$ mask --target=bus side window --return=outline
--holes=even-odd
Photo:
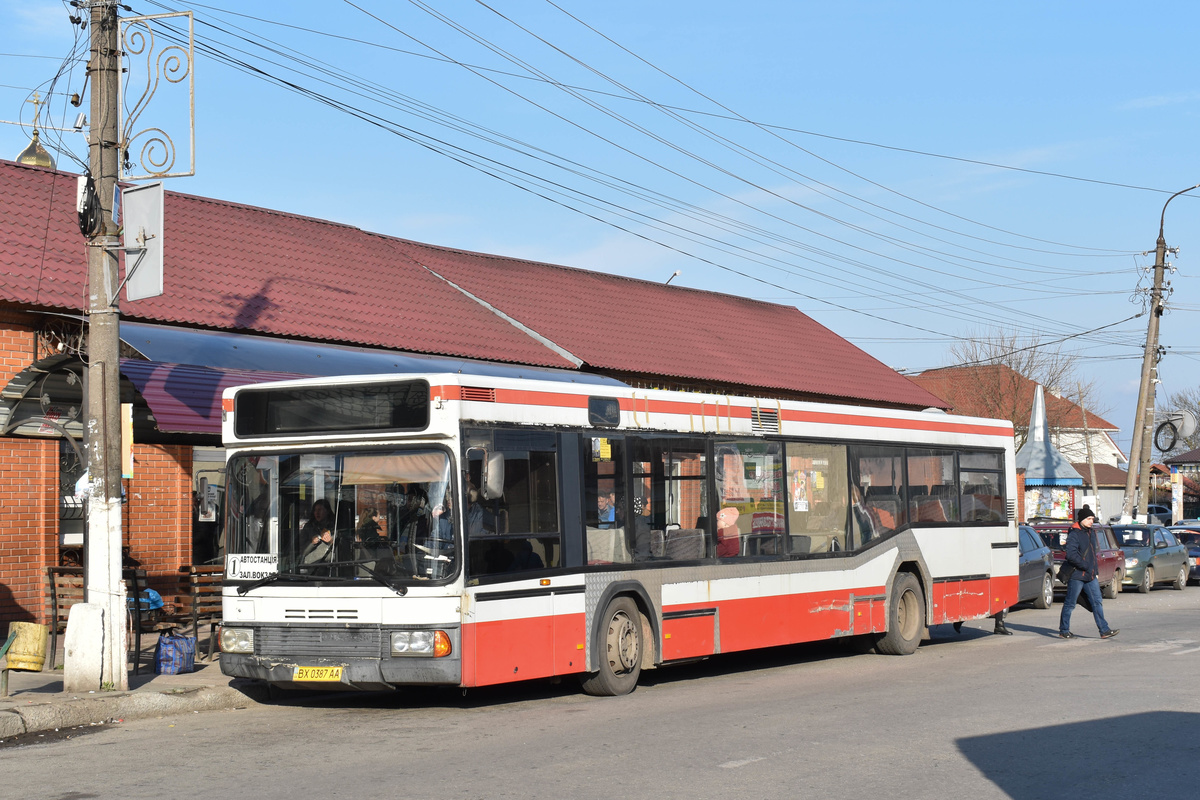
[[[706,442],[702,439],[686,438],[654,438],[629,436],[626,441],[632,463],[635,518],[629,540],[634,560],[657,559],[688,561],[706,558],[713,553],[708,503],[708,466]]]
[[[629,539],[631,533],[627,515],[624,473],[624,441],[621,437],[592,436],[584,438],[585,454],[583,481],[583,514],[585,530],[585,557],[588,564],[630,563],[633,559]]]
[[[863,535],[855,546],[863,546],[869,539],[887,534],[905,524],[908,519],[908,508],[904,498],[906,494],[904,480],[904,450],[898,447],[869,445],[850,447],[851,465],[858,494],[855,498],[857,504],[861,495],[861,510],[870,521],[870,526],[866,524],[863,513],[855,514],[856,518],[862,519]]]
[[[464,435],[464,460],[466,467],[464,492],[467,496],[466,525],[469,573],[475,576],[551,568],[561,565],[561,532],[558,479],[558,436],[552,432],[496,428],[467,430]],[[499,497],[485,498],[481,489],[484,453],[504,455],[503,494]]]
[[[718,442],[715,446],[714,470],[717,494],[716,557],[721,558],[775,556],[783,555],[785,534],[781,447],[778,442]]]
[[[788,484],[786,500],[790,553],[794,555],[847,551],[848,492],[846,446],[817,443],[789,442],[786,446],[785,467]]]

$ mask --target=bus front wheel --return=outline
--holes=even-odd
[[[889,655],[908,655],[914,653],[920,643],[925,624],[925,605],[924,596],[918,581],[911,573],[904,572],[898,574],[894,582],[889,604],[888,632],[876,643],[876,652]]]
[[[596,696],[615,696],[627,694],[635,688],[641,671],[642,649],[642,627],[640,614],[634,601],[628,597],[617,597],[610,602],[604,611],[603,622],[600,629],[601,641],[600,670],[583,678],[582,686],[585,693]]]

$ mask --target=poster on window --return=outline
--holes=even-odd
[[[807,512],[809,509],[809,476],[807,471],[803,470],[797,470],[793,472],[792,481],[792,505],[793,511],[800,512]]]

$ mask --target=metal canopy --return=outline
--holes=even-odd
[[[592,385],[623,386],[614,379],[586,373],[418,355],[219,332],[200,331],[149,324],[121,322],[121,339],[148,360],[121,358],[121,402],[134,404],[134,441],[165,443],[173,442],[212,443],[221,435],[221,393],[227,387],[303,377],[402,373],[452,373],[491,377],[524,377]],[[78,355],[58,355],[39,360],[16,375],[0,392],[0,433],[29,436],[82,438],[82,423],[84,362]]]
[[[121,359],[120,402],[133,404],[134,441],[160,443],[183,442],[189,437],[193,443],[215,443],[221,435],[220,393],[228,386],[305,377],[292,373],[221,369],[126,359]],[[24,436],[81,439],[83,435],[82,422],[84,363],[78,356],[57,355],[36,362],[19,373],[0,392],[0,432]]]
[[[624,386],[617,380],[588,373],[434,356],[213,331],[206,331],[121,321],[121,340],[153,362],[200,365],[217,368],[263,371],[280,371],[319,377],[397,373],[453,373],[492,377],[521,377],[593,385]]]

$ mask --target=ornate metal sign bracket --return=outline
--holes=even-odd
[[[120,86],[119,105],[122,113],[120,150],[122,179],[133,180],[190,176],[195,174],[194,31],[194,21],[191,11],[121,19],[121,47],[128,64],[128,71]],[[183,170],[175,140],[167,132],[168,128],[180,125],[182,116],[177,103],[165,108],[156,108],[152,118],[158,123],[141,127],[141,118],[160,88],[174,96],[181,93],[175,90],[187,81],[187,122],[189,141],[187,168]],[[187,20],[187,39],[184,47],[182,28],[170,21],[183,18]],[[134,85],[140,88],[140,94],[130,103],[136,92]]]

